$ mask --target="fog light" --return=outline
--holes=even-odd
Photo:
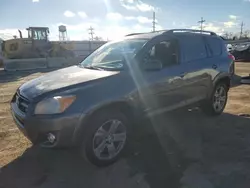
[[[48,133],[47,138],[50,143],[54,143],[54,142],[56,138],[54,134],[50,133]]]

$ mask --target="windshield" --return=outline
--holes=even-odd
[[[147,41],[148,40],[138,39],[135,39],[131,40],[126,40],[110,42],[105,44],[88,56],[80,65],[84,67],[94,67],[111,68],[120,69],[124,67],[124,63],[125,63],[124,57],[134,57],[134,56],[142,47]]]

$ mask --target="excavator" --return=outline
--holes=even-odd
[[[15,37],[14,39],[7,40],[2,43],[2,47],[3,57],[9,59],[15,59],[36,58],[57,57],[74,57],[74,53],[69,43],[65,43],[57,41],[49,41],[48,38],[49,32],[49,28],[47,27],[30,27],[26,29],[28,32],[28,38],[23,38],[22,33],[19,29],[19,38]]]

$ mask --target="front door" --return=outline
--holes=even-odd
[[[177,41],[171,39],[165,38],[161,38],[151,42],[145,48],[145,53],[143,59],[141,63],[147,63],[147,59],[156,59],[161,61],[163,66],[162,69],[155,71],[150,71],[142,70],[142,76],[145,86],[139,91],[141,96],[142,102],[145,108],[145,111],[150,114],[155,114],[165,112],[180,107],[184,105],[187,98],[187,96],[183,87],[182,66],[179,61],[179,54],[178,45]]]

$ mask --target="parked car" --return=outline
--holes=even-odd
[[[121,155],[127,140],[129,131],[133,131],[134,120],[145,115],[150,116],[173,110],[189,105],[200,105],[202,110],[209,115],[218,115],[222,113],[226,105],[231,76],[230,71],[233,65],[232,58],[229,54],[222,39],[212,32],[178,29],[172,30],[147,33],[130,34],[118,41],[109,42],[96,50],[78,65],[65,68],[43,75],[20,86],[11,101],[11,112],[18,127],[33,143],[48,148],[77,146],[85,158],[95,165],[100,166],[108,165],[116,161]]]

